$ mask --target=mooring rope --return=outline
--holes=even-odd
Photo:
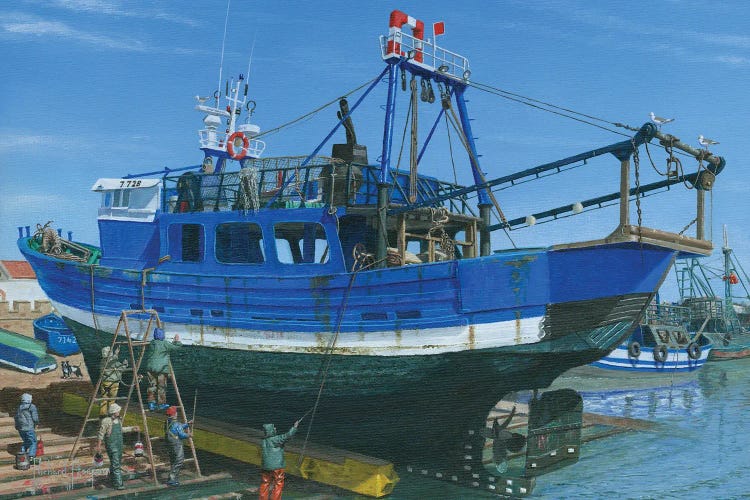
[[[302,420],[307,414],[311,414],[310,421],[298,462],[297,466],[300,467],[302,463],[314,420],[333,357],[333,353],[339,336],[342,322],[353,284],[359,270],[355,270],[351,274],[348,286],[345,292],[339,311],[335,333],[325,352],[321,367],[321,380],[315,402],[312,408],[301,417],[298,422]]]

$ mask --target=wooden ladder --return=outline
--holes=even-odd
[[[151,475],[154,485],[158,484],[157,467],[170,463],[155,463],[153,450],[152,441],[163,437],[150,435],[147,416],[139,386],[140,378],[140,367],[147,347],[150,342],[149,337],[154,327],[162,327],[157,311],[152,309],[122,310],[110,347],[110,352],[114,354],[121,345],[127,345],[129,361],[129,367],[122,371],[133,373],[128,388],[127,396],[101,397],[99,393],[104,375],[104,370],[100,373],[89,402],[81,429],[74,443],[68,460],[73,461],[84,437],[86,427],[93,422],[99,422],[99,417],[92,417],[95,403],[124,401],[120,420],[124,422],[134,391],[137,396],[137,403],[141,418],[139,429],[144,435],[145,447],[144,451],[151,467]],[[176,394],[181,417],[187,422],[187,417],[172,366],[170,361],[169,366],[169,376]],[[141,334],[132,335],[128,320],[132,316],[136,316],[138,321],[142,326],[145,316],[149,316],[145,328]],[[190,462],[194,464],[196,475],[201,476],[200,468],[192,436],[188,440],[193,458],[185,459],[186,463]],[[138,354],[133,347],[140,347]]]

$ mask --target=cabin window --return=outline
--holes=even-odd
[[[127,208],[129,204],[130,193],[129,189],[119,189],[113,191],[113,197],[112,208]]]
[[[294,264],[323,264],[329,261],[329,246],[323,226],[318,223],[288,222],[274,225],[274,232],[278,259],[281,263]]]
[[[199,262],[203,260],[204,236],[203,226],[198,224],[174,224],[169,227],[170,255],[179,255],[182,262]]]
[[[263,263],[265,260],[263,245],[263,240],[261,228],[257,224],[236,222],[220,224],[216,227],[216,249],[215,253],[217,261],[223,263]]]

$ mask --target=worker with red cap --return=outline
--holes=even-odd
[[[191,437],[190,424],[192,421],[184,423],[179,422],[177,416],[177,406],[170,406],[166,411],[167,420],[165,422],[165,436],[168,448],[171,467],[169,475],[169,479],[166,484],[170,486],[179,486],[179,475],[184,462],[184,451],[183,440]]]

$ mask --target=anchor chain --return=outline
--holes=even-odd
[[[631,143],[633,148],[633,159],[635,179],[635,191],[638,226],[638,237],[639,245],[642,245],[642,212],[640,196],[640,187],[639,156],[638,149],[634,139],[631,139]]]

